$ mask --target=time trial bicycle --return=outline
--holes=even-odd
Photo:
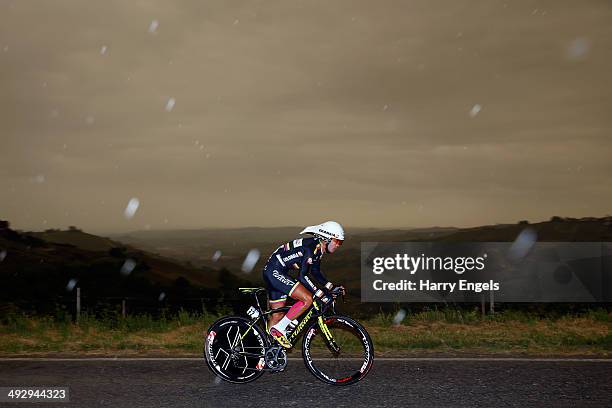
[[[354,384],[364,378],[372,367],[374,354],[372,340],[364,327],[352,318],[336,314],[336,301],[341,295],[341,289],[331,291],[331,300],[326,304],[314,297],[312,306],[304,313],[298,323],[287,334],[287,338],[294,346],[302,335],[302,357],[307,368],[319,380],[332,385],[345,385]],[[223,317],[212,324],[205,335],[204,344],[204,356],[208,366],[214,374],[223,380],[234,383],[245,383],[255,380],[267,372],[282,372],[288,364],[287,351],[269,334],[268,317],[273,313],[289,311],[289,306],[273,309],[262,309],[259,296],[265,293],[265,305],[267,306],[267,290],[263,288],[238,288],[242,293],[254,295],[255,305],[248,309],[248,317],[234,316]]]

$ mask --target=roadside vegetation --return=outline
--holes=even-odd
[[[544,317],[526,312],[506,311],[482,318],[479,313],[450,309],[409,313],[399,322],[395,313],[382,313],[362,321],[372,336],[377,354],[383,356],[436,354],[571,355],[612,356],[612,313],[604,309],[596,309],[577,314],[568,314],[551,317]],[[7,356],[60,355],[140,356],[144,355],[167,356],[201,356],[203,336],[207,328],[219,316],[208,313],[191,313],[181,310],[177,315],[154,317],[144,314],[124,317],[113,315],[93,317],[86,314],[81,316],[78,325],[69,318],[33,317],[15,314],[4,317],[0,324],[0,354]]]

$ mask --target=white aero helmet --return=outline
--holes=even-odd
[[[332,221],[328,221],[321,224],[307,227],[299,233],[301,234],[305,234],[309,233],[319,237],[326,241],[330,241],[333,239],[344,240],[344,231],[342,227],[339,223]]]

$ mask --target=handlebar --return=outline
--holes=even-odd
[[[345,289],[341,286],[337,286],[339,287],[336,287],[331,290],[331,294],[335,297],[340,296],[344,297]]]
[[[344,302],[344,296],[345,292],[344,288],[340,286],[341,287],[335,287],[329,291],[324,291],[320,289],[315,292],[312,296],[313,300],[321,302],[321,303],[330,305],[334,303],[340,296]],[[326,303],[324,299],[328,299]]]

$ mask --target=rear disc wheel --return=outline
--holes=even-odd
[[[208,329],[204,342],[204,356],[209,367],[215,375],[223,380],[234,383],[247,383],[260,377],[264,372],[265,338],[262,330],[256,325],[251,326],[251,321],[241,317],[225,317],[214,322]]]

